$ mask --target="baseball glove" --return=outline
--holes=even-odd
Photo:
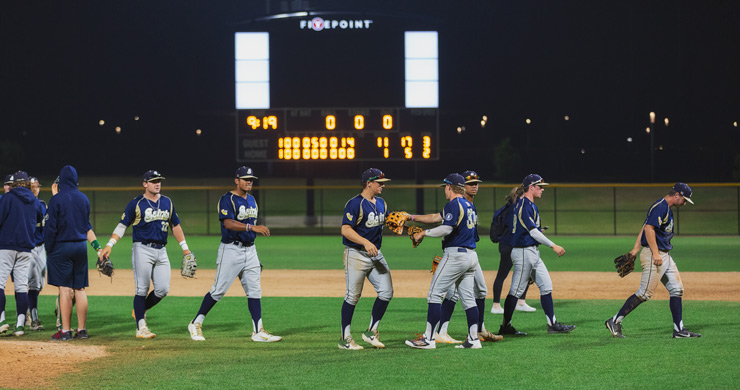
[[[97,260],[96,265],[97,270],[102,274],[106,276],[111,277],[114,272],[114,267],[110,259],[108,258],[103,258],[102,260],[100,259]]]
[[[435,255],[434,256],[432,262],[432,268],[431,273],[435,273],[438,266],[442,258],[441,256]]]
[[[637,258],[630,253],[626,253],[621,255],[614,259],[615,267],[620,277],[624,277],[633,271],[635,266],[635,259]]]
[[[196,272],[197,268],[197,261],[195,256],[192,252],[183,256],[181,270],[181,276],[188,278],[193,278]]]
[[[411,239],[413,248],[415,248],[422,242],[423,238],[423,237],[417,241],[416,239],[415,241],[414,235],[423,231],[422,227],[410,225],[412,226],[408,226],[408,232],[410,239]]]
[[[403,229],[408,213],[401,211],[395,211],[390,213],[386,219],[385,223],[388,229],[399,235],[403,234]]]

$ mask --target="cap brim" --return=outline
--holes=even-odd
[[[251,175],[246,175],[244,176],[240,176],[237,178],[242,179],[258,179],[258,177]]]
[[[384,182],[391,181],[391,179],[387,178],[379,178],[381,179],[372,180],[370,181],[380,182]]]
[[[482,183],[482,180],[474,179],[473,180],[469,180],[465,182],[465,184]]]
[[[685,200],[691,204],[693,205],[694,203],[691,198],[687,197],[684,196]]]
[[[146,182],[150,182],[158,180],[163,180],[166,178],[164,177],[154,177],[156,178],[152,178],[144,180]]]

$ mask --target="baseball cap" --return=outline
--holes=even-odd
[[[253,171],[250,167],[242,166],[236,170],[235,176],[236,178],[245,179],[257,179],[259,178],[253,175]]]
[[[463,172],[462,176],[463,176],[465,180],[465,184],[470,184],[479,183],[483,182],[479,178],[478,174],[474,171],[472,171],[468,170],[468,171]]]
[[[532,185],[545,186],[550,184],[545,182],[544,182],[542,177],[540,175],[536,174],[530,174],[523,179],[522,186],[526,188]]]
[[[443,184],[440,186],[444,186],[448,184],[451,185],[459,186],[460,187],[464,187],[465,183],[465,178],[461,175],[457,173],[451,173],[443,180]]]
[[[12,184],[14,180],[13,179],[13,175],[9,175],[11,174],[7,175],[6,175],[4,180],[4,184]]]
[[[23,181],[27,181],[30,179],[29,178],[28,174],[24,171],[18,171],[11,175],[11,180],[16,183],[19,182]]]
[[[384,182],[392,180],[390,178],[385,178],[384,174],[381,170],[374,168],[370,168],[363,172],[362,177],[362,183],[365,183],[369,181]]]
[[[684,197],[689,203],[694,204],[694,203],[690,197],[692,196],[692,190],[687,184],[679,182],[673,186],[672,190]]]
[[[154,170],[149,170],[144,173],[143,177],[143,181],[145,182],[149,182],[159,180],[164,180],[165,178],[158,171]]]
[[[41,186],[41,185],[38,179],[39,178],[34,177],[30,177],[29,180],[32,183],[37,183],[40,188]]]

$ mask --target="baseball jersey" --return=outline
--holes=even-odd
[[[540,244],[529,234],[529,230],[536,229],[541,231],[540,222],[540,217],[538,209],[536,205],[526,197],[519,198],[513,209],[511,247],[521,247],[536,246]]]
[[[224,225],[224,220],[229,219],[246,224],[255,225],[258,217],[258,208],[255,198],[248,193],[245,198],[227,191],[219,201],[219,208],[218,212],[221,225],[221,243],[231,243],[236,241],[250,246],[254,243],[256,235],[255,231],[234,231],[226,229]]]
[[[133,242],[152,243],[166,245],[169,226],[176,226],[180,224],[180,220],[175,210],[171,199],[163,195],[156,201],[147,200],[143,194],[138,196],[129,202],[121,218],[120,223],[124,225],[133,227]]]
[[[379,197],[375,197],[375,204],[367,200],[360,193],[358,195],[350,199],[345,205],[342,225],[349,225],[362,237],[373,243],[377,249],[381,249],[382,239],[382,234],[385,218],[387,215],[387,206],[384,200]],[[353,242],[345,237],[343,237],[343,244],[346,246],[359,249],[364,249],[363,245]]]
[[[457,197],[446,204],[441,212],[442,220],[442,225],[453,226],[453,231],[442,239],[442,248],[453,247],[463,247],[472,249],[476,248],[476,241],[478,241],[477,226],[478,219],[476,209],[474,205],[463,197]]]
[[[42,221],[43,215],[39,201],[30,190],[24,187],[15,187],[2,198],[0,198],[0,249],[17,251],[22,252],[29,252],[36,246],[35,241],[35,233],[36,225]]]
[[[41,206],[42,214],[44,217],[42,221],[38,222],[36,226],[35,237],[35,245],[38,246],[44,243],[43,231],[43,227],[45,222],[46,208],[47,210],[46,204],[43,200],[39,199],[39,202]]]
[[[48,253],[53,251],[57,242],[70,242],[85,241],[87,237],[87,232],[92,229],[90,222],[90,203],[85,194],[78,190],[78,176],[74,167],[65,165],[60,172],[59,192],[50,199],[47,209],[46,219],[43,231],[45,248]]]
[[[655,226],[655,234],[657,243],[659,250],[667,252],[673,249],[671,242],[670,242],[673,236],[673,227],[674,227],[672,211],[665,199],[660,199],[653,204],[648,211],[645,223],[647,225]],[[641,240],[641,245],[644,247],[648,247],[647,239],[643,233]]]

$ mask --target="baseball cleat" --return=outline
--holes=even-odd
[[[436,349],[436,340],[427,340],[423,335],[419,335],[418,339],[412,340],[406,340],[404,343],[410,347],[420,349]]]
[[[461,344],[463,345],[456,345],[455,348],[460,349],[480,349],[482,348],[481,341],[480,339],[477,339],[471,342],[466,338],[466,340]]]
[[[695,333],[690,331],[685,328],[684,328],[679,331],[674,330],[672,338],[694,338],[701,337],[701,334]]]
[[[377,330],[366,330],[362,335],[362,339],[366,342],[372,345],[376,348],[385,348],[385,345],[381,342],[379,341],[378,332]]]
[[[625,338],[625,337],[622,333],[622,327],[621,323],[619,323],[615,322],[613,318],[610,318],[604,322],[607,329],[611,332],[612,336],[616,338]]]
[[[505,325],[501,325],[501,326],[498,332],[499,335],[507,335],[522,336],[526,336],[527,334],[528,333],[517,331],[511,324],[507,324]]]
[[[30,327],[32,322],[31,317],[30,309],[28,309],[25,316],[25,321],[24,326],[26,327]]]
[[[136,336],[137,338],[150,339],[156,337],[156,334],[152,333],[146,325],[143,326],[136,330]]]
[[[499,307],[492,306],[491,310],[489,311],[493,314],[502,314],[504,313],[504,309],[503,308],[499,306]]]
[[[364,349],[363,347],[357,344],[356,343],[351,336],[348,336],[348,337],[344,339],[340,339],[340,341],[338,345],[339,349],[348,350],[360,350]]]
[[[478,333],[478,334],[480,341],[487,341],[494,342],[499,341],[503,339],[503,336],[494,334],[485,328],[484,330]]]
[[[515,308],[516,311],[529,312],[535,312],[536,310],[536,308],[534,308],[525,303],[523,304],[517,304]]]
[[[65,332],[61,330],[52,335],[51,337],[51,341],[67,341],[71,340],[73,336],[71,331]]]
[[[434,338],[435,340],[441,343],[452,344],[461,344],[464,342],[455,339],[451,337],[448,333],[436,333],[435,331]]]
[[[6,333],[9,329],[10,326],[4,321],[2,322],[0,322],[0,334],[2,334]]]
[[[35,331],[41,331],[45,329],[43,325],[40,322],[40,320],[34,320],[31,322],[30,329],[30,330]]]
[[[89,337],[87,332],[86,329],[77,330],[73,338],[76,339],[88,339]]]
[[[548,325],[547,328],[547,332],[551,334],[560,333],[567,333],[573,330],[577,326],[573,325],[565,325],[558,322],[556,322],[552,325]]]
[[[25,330],[24,326],[16,326],[14,331],[13,334],[13,335],[17,336],[21,336],[25,334]]]
[[[191,339],[195,341],[203,341],[206,339],[203,337],[202,330],[202,323],[198,323],[190,322],[188,326],[188,330],[190,334]]]
[[[282,340],[282,336],[276,336],[272,335],[263,329],[263,328],[258,331],[260,332],[253,333],[251,337],[252,341],[259,342],[278,342]]]

